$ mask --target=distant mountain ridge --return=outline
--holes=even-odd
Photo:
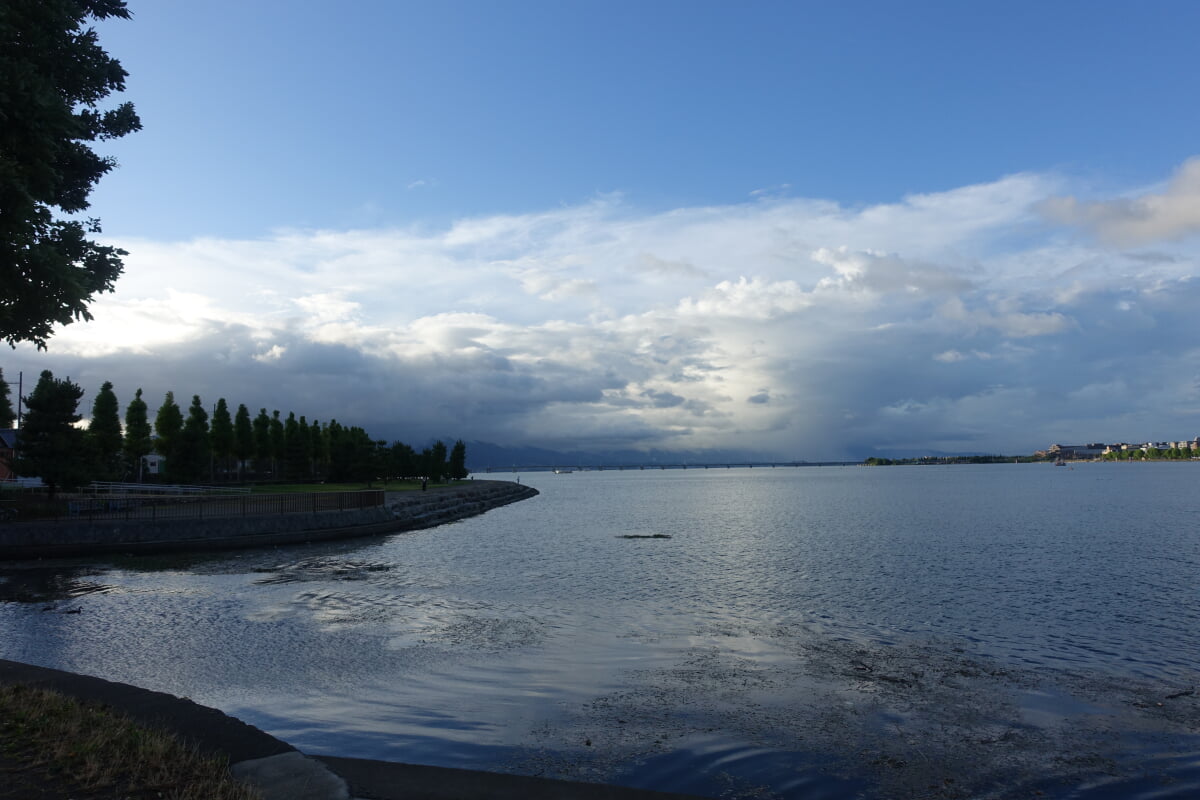
[[[562,451],[532,446],[505,446],[479,441],[469,441],[467,445],[466,467],[473,473],[483,473],[490,469],[494,471],[507,471],[515,467],[571,467],[614,466],[636,464],[683,464],[827,462],[832,461],[854,462],[873,457],[899,460],[925,457],[942,458],[959,458],[997,455],[983,452],[950,452],[931,450],[871,450],[862,454],[841,458],[810,456],[781,457],[743,450],[695,450],[691,451],[641,450],[580,450]]]
[[[468,469],[477,474],[489,470],[510,470],[515,466],[520,467],[541,466],[545,467],[610,466],[633,464],[695,464],[730,462],[735,463],[781,461],[758,453],[726,450],[686,451],[637,450],[561,451],[535,447],[507,447],[485,442],[474,441],[466,443]]]

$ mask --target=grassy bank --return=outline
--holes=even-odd
[[[146,728],[99,706],[83,703],[47,690],[18,684],[0,687],[0,771],[7,786],[0,790],[0,797],[90,800],[160,798],[167,800],[261,800],[259,792],[231,778],[224,761],[204,756],[167,733]]]
[[[311,483],[289,484],[266,484],[253,487],[253,493],[260,494],[307,493],[316,492],[340,492],[359,491],[371,489],[377,490],[382,489],[388,491],[417,491],[421,489],[421,481],[390,481],[386,483],[377,481],[369,485],[362,483]],[[430,483],[427,488],[432,489],[450,485],[446,483],[435,484]]]

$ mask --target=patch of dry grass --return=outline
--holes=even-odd
[[[0,760],[27,783],[62,785],[82,792],[86,797],[159,798],[166,800],[262,800],[258,791],[231,778],[225,761],[203,755],[168,733],[143,727],[122,716],[93,704],[83,703],[48,690],[17,684],[0,687]]]

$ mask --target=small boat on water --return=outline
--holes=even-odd
[[[574,470],[568,469],[555,469],[553,474],[572,474]]]

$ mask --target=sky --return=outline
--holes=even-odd
[[[726,2],[661,0],[311,3],[213,0],[200,4],[130,0],[131,19],[99,23],[100,42],[130,73],[122,99],[134,102],[145,130],[96,147],[120,162],[91,195],[106,241],[129,251],[116,290],[93,303],[94,320],[62,327],[44,353],[23,345],[0,356],[7,380],[49,369],[84,386],[84,413],[103,380],[112,381],[122,406],[142,387],[153,413],[168,389],[186,404],[193,395],[365,427],[373,436],[421,444],[434,436],[566,450],[745,450],[788,461],[931,452],[1027,453],[1054,443],[1188,439],[1200,434],[1200,121],[1194,39],[1200,8],[1195,2]]]

